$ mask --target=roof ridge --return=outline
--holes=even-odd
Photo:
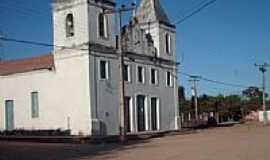
[[[166,13],[159,0],[153,0],[154,2],[154,7],[156,16],[158,20],[164,22],[168,23],[172,24],[171,23]]]
[[[50,70],[54,68],[54,59],[53,54],[49,53],[51,54],[46,54],[32,57],[14,60],[4,61],[0,61],[0,76],[4,76],[12,74],[20,73],[29,72],[37,70],[47,69]]]
[[[30,57],[26,57],[15,59],[5,60],[1,60],[0,63],[4,62],[8,62],[21,61],[25,60],[36,59],[49,56],[53,56],[53,54],[51,53],[46,53],[48,54],[35,55]]]

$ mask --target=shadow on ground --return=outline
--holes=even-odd
[[[139,140],[137,141],[131,141],[123,145],[114,143],[110,144],[100,144],[96,145],[86,144],[54,144],[38,143],[16,142],[12,142],[0,141],[0,160],[65,160],[86,159],[97,159],[101,158],[103,159],[117,157],[117,152],[122,151],[130,150],[138,147],[142,148],[151,146],[144,145],[151,140]]]

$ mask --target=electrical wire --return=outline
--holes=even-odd
[[[177,21],[173,24],[175,25],[180,24],[192,17],[197,14],[203,10],[207,7],[216,2],[218,0],[212,0],[208,2],[203,5],[192,12],[184,17],[178,20],[175,20]]]
[[[51,14],[47,14],[49,13],[46,11],[36,10],[31,8],[31,9],[27,7],[15,7],[15,5],[5,5],[2,3],[0,3],[0,9],[3,9],[0,11],[6,11],[10,12],[10,10],[14,10],[17,16],[21,16],[22,17],[26,19],[24,20],[35,17],[42,18],[50,16],[51,18]],[[87,28],[79,23],[81,21],[78,21],[76,28],[79,32],[84,32],[86,29]],[[56,29],[60,28],[62,29],[63,27],[56,23],[54,23],[53,26]]]
[[[20,43],[32,45],[34,45],[46,47],[58,47],[64,49],[76,49],[73,47],[59,46],[52,44],[40,42],[24,40],[21,40],[13,38],[0,37],[1,40],[6,41]],[[217,1],[218,0],[212,0],[206,3],[205,2],[207,1],[202,1],[204,2],[200,3],[201,6],[194,11],[183,18],[175,22],[175,24],[179,24],[183,22],[189,18],[202,11],[203,9]],[[244,88],[248,88],[248,86],[246,86],[238,84],[228,83],[216,80],[208,79],[209,78],[200,77],[201,80],[207,81],[213,83],[229,86],[234,87]],[[22,13],[27,16],[30,16],[27,14],[31,14],[35,13],[35,15],[40,15],[40,12],[34,12],[36,11],[32,9],[30,10],[26,10],[26,12],[22,12],[25,10],[21,10],[17,8],[14,8],[21,12]],[[177,72],[179,73],[189,77],[192,77],[193,75],[187,73],[181,72]],[[0,7],[3,7],[1,4],[0,5]],[[81,50],[83,49],[78,49]],[[8,6],[7,8],[9,8]]]
[[[251,86],[242,85],[238,84],[230,83],[225,82],[211,79],[203,77],[204,76],[198,76],[198,79],[209,82],[222,85],[227,86],[241,88],[248,88]],[[178,71],[177,73],[181,74],[188,77],[194,77],[194,75],[187,73]]]
[[[60,46],[52,44],[41,42],[31,41],[25,40],[21,40],[12,38],[0,37],[0,40],[11,42],[13,42],[25,44],[38,46],[47,47],[57,47],[62,49],[66,49],[79,50],[85,50],[87,49],[82,49],[71,47],[64,46]]]
[[[194,4],[192,7],[191,7],[184,11],[181,11],[177,13],[174,17],[176,17],[173,19],[178,19],[185,16],[189,14],[204,4],[208,1],[210,0],[203,0],[199,3]],[[198,0],[194,0],[190,3],[196,3],[194,2]],[[180,15],[182,16],[179,16]]]

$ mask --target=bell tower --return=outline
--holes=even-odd
[[[89,22],[88,13],[88,7],[87,0],[54,0],[53,3],[53,24],[54,40],[54,45],[57,46],[74,47],[78,47],[84,44],[87,44],[89,40],[89,31],[88,26]],[[59,50],[63,49],[59,47],[54,47],[55,51]]]
[[[114,44],[114,35],[115,31],[114,24],[114,15],[106,15],[102,14],[105,9],[113,9],[115,5],[114,0],[53,0],[53,16],[54,46],[78,47],[88,46],[89,43],[102,45],[108,47],[112,47]],[[61,47],[54,47],[55,52],[56,51],[61,49]]]
[[[162,6],[159,0],[141,0],[141,3],[137,11],[137,15],[141,28],[145,30],[148,34],[149,32],[153,38],[154,42],[154,45],[157,50],[157,56],[164,59],[171,60],[175,60],[176,58],[176,26],[172,24]]]

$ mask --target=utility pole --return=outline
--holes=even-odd
[[[118,111],[119,121],[119,138],[122,143],[126,141],[126,133],[125,114],[125,91],[124,72],[124,59],[123,46],[122,27],[122,19],[123,13],[131,11],[134,11],[136,8],[136,4],[132,2],[131,7],[127,7],[124,5],[123,5],[119,8],[115,10],[104,10],[103,14],[117,14],[119,19],[119,45],[118,50],[119,56],[118,54],[119,62],[119,105]]]
[[[261,64],[255,64],[256,67],[258,67],[260,72],[262,72],[262,86],[263,94],[262,92],[263,96],[262,94],[263,100],[263,118],[264,124],[267,124],[267,119],[266,104],[266,78],[265,74],[267,71],[267,67],[269,67],[270,65],[269,63],[265,63]]]
[[[192,88],[194,92],[194,98],[195,112],[195,118],[197,122],[198,118],[198,97],[197,86],[197,82],[199,82],[201,78],[200,76],[190,76],[191,80],[188,80],[193,83],[193,87]]]
[[[3,55],[4,53],[2,49],[3,45],[3,40],[2,42],[3,34],[1,30],[0,31],[0,62],[3,58]]]

